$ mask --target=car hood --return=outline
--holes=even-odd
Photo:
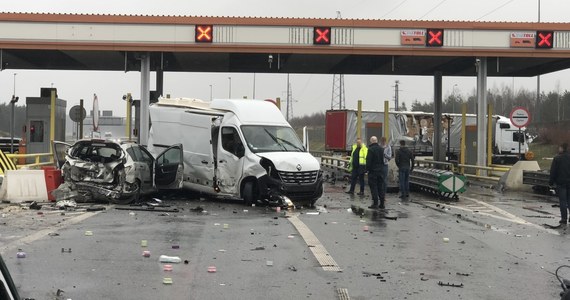
[[[278,171],[294,172],[315,171],[320,169],[320,164],[318,160],[309,153],[305,152],[265,152],[263,153],[256,153],[261,157],[268,159],[272,161]]]

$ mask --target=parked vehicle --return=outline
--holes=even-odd
[[[284,118],[280,110],[271,102],[256,100],[215,100],[211,102],[185,98],[172,99],[162,98],[150,107],[151,125],[148,148],[151,153],[158,153],[167,145],[181,142],[184,146],[184,187],[199,192],[227,198],[242,198],[247,205],[259,200],[276,201],[286,201],[285,196],[296,203],[306,203],[312,206],[323,193],[322,174],[319,161],[308,152],[294,131]]]
[[[399,140],[405,140],[417,156],[433,156],[432,150],[434,133],[433,113],[397,111],[390,111],[388,116],[390,145],[397,149]],[[509,163],[514,163],[520,159],[524,159],[525,155],[529,150],[529,144],[532,140],[523,127],[521,133],[511,122],[509,118],[493,114],[492,130],[493,142],[493,162],[502,164]],[[350,150],[356,136],[357,122],[357,110],[330,110],[326,111],[325,132],[325,149],[329,151],[346,153]],[[443,114],[442,119],[442,144],[452,158],[457,158],[459,153],[461,136],[462,118],[461,114]],[[372,111],[363,111],[361,130],[363,137],[368,141],[371,136],[375,135],[379,137],[383,136],[384,120],[384,112]],[[476,132],[476,114],[466,114],[467,141],[469,141],[472,132]],[[519,152],[519,139],[522,143]]]
[[[8,137],[0,137],[0,150],[5,153],[11,153],[12,138]],[[19,150],[19,145],[22,139],[20,138],[14,138],[13,141],[13,147],[15,153]]]
[[[123,204],[138,200],[141,195],[147,194],[159,189],[175,189],[181,187],[183,173],[182,154],[182,145],[169,146],[155,158],[142,146],[132,143],[119,144],[111,141],[97,140],[81,140],[72,145],[60,142],[54,142],[55,158],[58,166],[62,171],[65,183],[70,185],[70,189],[77,192],[81,196],[107,200],[114,203]]]

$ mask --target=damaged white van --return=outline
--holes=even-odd
[[[183,186],[189,189],[211,195],[227,198],[242,198],[247,206],[258,201],[270,201],[274,198],[287,198],[298,204],[314,205],[323,193],[323,181],[319,161],[309,153],[280,111],[273,103],[259,100],[214,100],[210,102],[186,98],[160,98],[158,102],[150,106],[151,127],[149,135],[148,150],[154,154],[159,153],[172,144],[182,143],[183,147],[184,175]]]

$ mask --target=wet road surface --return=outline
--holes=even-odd
[[[345,195],[340,185],[328,185],[317,209],[296,209],[285,214],[266,207],[245,207],[237,202],[211,201],[192,197],[164,201],[181,209],[176,213],[118,210],[111,206],[104,212],[76,214],[60,222],[50,222],[28,229],[24,220],[37,216],[37,212],[20,212],[19,222],[3,222],[0,249],[23,297],[39,299],[432,299],[558,299],[560,289],[552,273],[559,265],[568,263],[570,242],[566,229],[546,229],[541,223],[557,224],[559,209],[552,206],[554,198],[526,193],[497,193],[491,190],[473,188],[457,202],[445,202],[420,194],[412,194],[411,201],[402,201],[389,193],[386,212],[357,209],[369,206],[370,198]],[[159,255],[177,256],[189,263],[173,264],[173,271],[164,271]],[[28,255],[23,259],[16,259],[17,248],[22,248]],[[439,281],[464,286],[460,287],[439,286]],[[172,278],[172,284],[163,284],[164,278]],[[216,266],[216,273],[207,272],[210,266]],[[150,251],[150,257],[142,257],[143,251]],[[141,247],[141,240],[147,240],[147,247]],[[192,211],[200,205],[205,211]]]

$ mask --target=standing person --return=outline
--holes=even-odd
[[[372,196],[373,204],[367,208],[375,209],[380,208],[384,208],[384,200],[379,197],[379,190],[382,186],[383,177],[382,176],[383,154],[383,150],[378,143],[378,140],[376,136],[372,136],[370,139],[370,144],[368,148],[368,152],[366,160],[366,168],[368,172],[368,181],[370,188]],[[378,204],[380,199],[380,205]]]
[[[395,162],[398,167],[399,171],[399,178],[400,198],[404,199],[405,198],[409,197],[409,179],[410,173],[413,169],[414,163],[414,156],[410,149],[407,148],[404,140],[400,140],[400,148],[396,151],[395,158]]]
[[[351,182],[350,189],[345,193],[353,194],[358,180],[360,187],[360,192],[357,194],[361,196],[364,195],[364,175],[366,171],[366,160],[368,149],[362,142],[360,138],[356,138],[356,143],[352,145],[352,150],[349,165],[351,169]]]
[[[556,182],[556,191],[558,195],[560,203],[561,219],[558,223],[563,224],[568,224],[568,210],[570,210],[570,155],[568,152],[568,143],[563,143],[559,148],[559,153],[553,160],[550,171],[550,182],[551,187]]]
[[[391,146],[387,143],[387,139],[383,136],[381,139],[380,147],[383,148],[383,156],[382,163],[383,161],[382,169],[382,173],[383,179],[381,188],[379,188],[380,198],[381,198],[381,202],[384,203],[387,190],[388,177],[389,161],[391,160],[392,156],[392,151]]]

